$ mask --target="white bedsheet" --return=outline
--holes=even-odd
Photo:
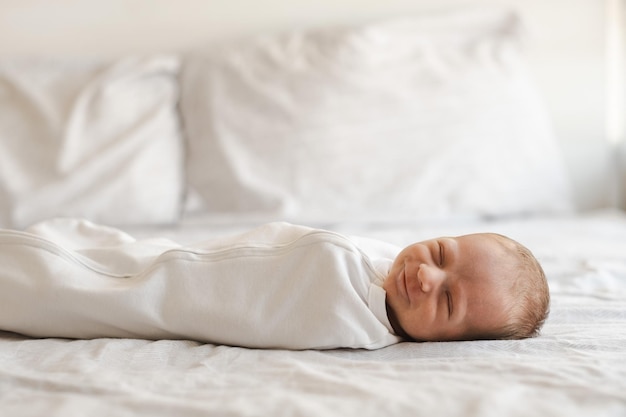
[[[312,351],[253,350],[181,341],[31,339],[8,333],[0,334],[0,416],[184,416],[207,415],[234,416],[379,416],[384,415],[535,416],[615,416],[626,415],[626,214],[596,213],[586,216],[555,219],[516,220],[485,224],[457,224],[367,229],[348,224],[332,225],[333,230],[379,238],[400,244],[438,235],[490,230],[505,233],[528,245],[543,262],[552,290],[552,312],[540,338],[520,341],[485,341],[436,343],[403,343],[375,351],[348,350]],[[129,230],[141,236],[158,234],[184,241],[195,241],[244,227],[201,227],[195,221],[179,229]]]

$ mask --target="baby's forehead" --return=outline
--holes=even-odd
[[[462,243],[466,248],[470,248],[475,251],[482,252],[503,258],[507,258],[511,259],[515,258],[515,243],[505,236],[494,233],[476,233],[474,234],[462,235],[452,238]]]
[[[468,274],[470,278],[481,280],[490,281],[495,285],[499,282],[508,282],[516,278],[519,265],[519,261],[516,252],[506,239],[498,235],[484,233],[479,234],[467,235],[457,237],[458,247],[458,257],[460,270]]]

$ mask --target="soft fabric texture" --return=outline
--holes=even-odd
[[[564,211],[571,207],[567,175],[545,111],[524,66],[520,45],[523,31],[515,14],[504,11],[476,11],[416,17],[354,27],[284,34],[217,45],[187,55],[181,79],[181,107],[189,142],[188,180],[191,193],[189,208],[212,213],[239,213],[241,218],[286,218],[304,222],[351,220],[396,221],[456,216],[496,216]]]
[[[125,233],[83,221],[64,219],[36,225],[24,232],[0,230],[0,329],[38,337],[63,337],[80,338],[121,337],[159,339],[183,339],[254,348],[312,349],[353,348],[378,349],[398,342],[387,316],[382,282],[393,259],[382,259],[375,252],[366,254],[351,240],[337,233],[283,223],[268,224],[238,236],[183,247],[171,241],[160,239],[136,241]],[[381,244],[383,253],[388,250],[387,244]]]
[[[551,313],[540,338],[508,341],[496,340],[434,343],[401,343],[377,350],[356,350],[352,349],[295,351],[239,348],[185,340],[103,339],[83,340],[61,339],[35,339],[0,331],[0,416],[73,416],[112,417],[282,416],[291,415],[306,417],[456,416],[471,417],[501,416],[584,417],[588,416],[626,416],[626,214],[597,213],[585,216],[475,223],[385,227],[342,225],[342,234],[374,237],[402,246],[424,238],[489,230],[509,235],[529,246],[544,264],[552,292]],[[161,226],[124,228],[135,237],[164,236],[181,243],[229,235],[240,230],[185,222],[180,227],[164,230]],[[110,233],[108,241],[125,238]]]
[[[139,224],[172,222],[178,219],[183,191],[182,164],[183,152],[177,111],[179,58],[171,56],[154,56],[141,58],[126,58],[111,62],[71,59],[7,59],[0,61],[0,227],[24,227],[36,221],[53,216],[83,216],[91,219],[114,224]]]

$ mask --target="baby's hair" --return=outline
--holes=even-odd
[[[509,287],[514,300],[508,312],[508,322],[489,336],[495,339],[520,339],[538,336],[540,331],[549,313],[550,299],[549,290],[545,274],[540,264],[530,250],[518,242],[503,235],[492,233],[488,233],[499,241],[513,263],[511,265],[516,273],[510,278]]]

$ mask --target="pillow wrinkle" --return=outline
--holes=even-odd
[[[375,221],[400,222],[446,216],[474,217],[564,212],[572,208],[567,172],[545,110],[525,67],[521,49],[522,25],[515,13],[500,9],[424,15],[351,27],[295,32],[221,45],[220,52],[210,49],[189,54],[183,66],[181,105],[183,119],[189,128],[188,182],[203,203],[195,209],[218,215],[236,210],[242,218],[279,217],[295,222]]]
[[[9,197],[0,203],[0,218],[5,219],[0,227],[21,228],[45,218],[57,216],[88,217],[95,221],[116,225],[132,223],[170,223],[179,217],[182,194],[182,146],[177,112],[179,59],[173,56],[156,55],[112,60],[42,59],[0,60],[0,79],[5,80],[14,94],[0,95],[0,134],[10,139],[0,141],[0,193]]]

